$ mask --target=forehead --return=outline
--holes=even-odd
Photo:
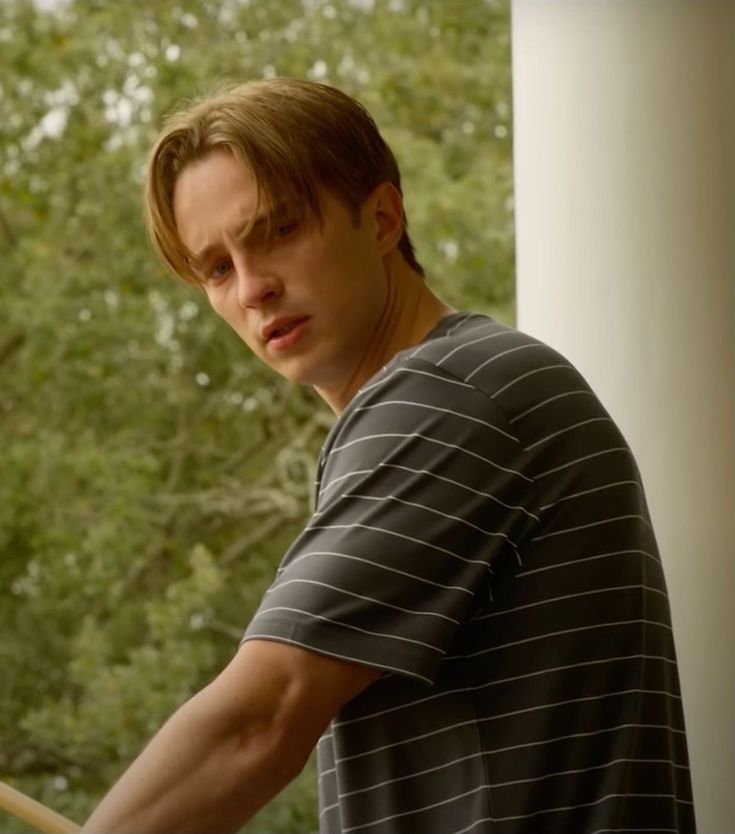
[[[172,208],[177,236],[191,258],[204,248],[211,249],[215,242],[212,238],[239,237],[249,233],[255,227],[262,227],[264,231],[271,232],[285,213],[301,216],[312,215],[321,227],[323,222],[325,204],[333,201],[331,193],[316,182],[306,184],[304,194],[299,186],[288,181],[265,183],[259,180],[250,168],[226,149],[215,149],[203,157],[186,165],[175,180],[172,198]]]
[[[235,232],[250,220],[259,207],[259,196],[257,183],[251,171],[227,151],[215,150],[206,156],[187,165],[179,175],[174,186],[172,206],[178,234],[183,244],[192,252],[196,252],[211,240],[212,235]]]

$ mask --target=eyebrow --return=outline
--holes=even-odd
[[[248,219],[240,222],[235,227],[238,231],[229,235],[239,243],[242,243],[269,224],[289,212],[288,204],[280,203],[271,209],[261,213],[252,220]],[[214,242],[204,246],[201,250],[193,254],[189,260],[190,266],[195,270],[200,269],[221,246],[221,242]]]

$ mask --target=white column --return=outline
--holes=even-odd
[[[566,354],[589,380],[630,441],[642,472],[669,586],[692,765],[696,813],[701,834],[735,832],[735,401],[735,0],[512,0],[516,199],[518,325]]]

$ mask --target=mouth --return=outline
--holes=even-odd
[[[296,319],[284,325],[275,328],[271,328],[268,333],[267,338],[268,341],[278,338],[292,331],[292,330],[305,319]]]
[[[275,349],[281,350],[292,346],[299,338],[303,331],[303,327],[310,317],[306,316],[297,318],[276,320],[264,330],[264,339],[267,344]]]

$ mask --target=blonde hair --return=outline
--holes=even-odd
[[[257,202],[271,208],[284,202],[313,211],[320,220],[319,188],[326,188],[343,201],[358,221],[361,204],[376,186],[384,182],[392,183],[402,194],[398,165],[392,152],[381,136],[373,119],[362,105],[338,89],[324,84],[297,79],[275,78],[226,87],[198,100],[169,119],[152,150],[147,173],[144,201],[146,223],[153,245],[174,273],[191,282],[201,284],[190,263],[191,255],[178,236],[173,210],[173,195],[176,181],[186,166],[221,148],[230,152],[251,171],[257,184]],[[407,219],[404,211],[404,229],[398,247],[406,262],[422,275],[407,228]]]

